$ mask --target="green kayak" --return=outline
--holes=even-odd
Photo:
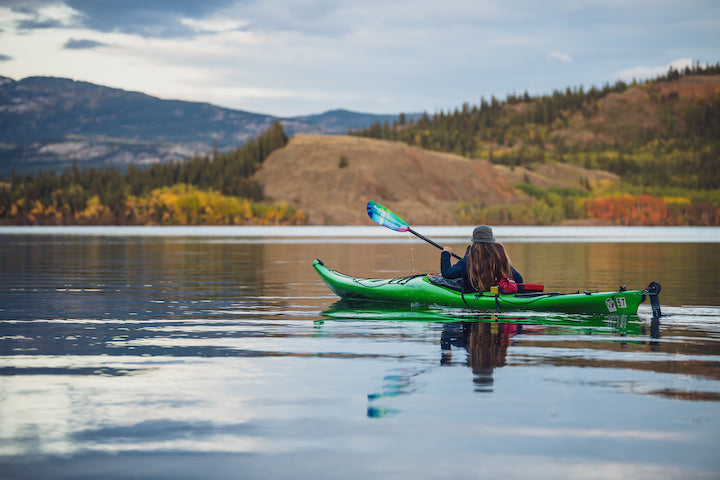
[[[329,269],[319,260],[314,260],[313,266],[322,279],[335,294],[342,298],[371,300],[398,303],[423,304],[433,304],[482,310],[505,311],[519,311],[526,310],[548,312],[622,314],[636,314],[640,303],[648,296],[652,302],[653,316],[660,318],[660,307],[658,297],[660,285],[654,281],[644,290],[626,290],[622,288],[613,292],[543,293],[493,294],[489,292],[479,293],[463,293],[447,286],[437,283],[439,279],[430,275],[417,275],[388,279],[355,278]]]

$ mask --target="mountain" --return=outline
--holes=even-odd
[[[491,204],[517,201],[519,196],[508,182],[485,160],[472,161],[459,156],[425,150],[402,143],[348,136],[326,136],[304,135],[291,138],[287,146],[272,153],[264,163],[256,177],[269,201],[285,201],[307,214],[308,224],[323,225],[338,225],[367,224],[367,214],[357,205],[365,205],[369,199],[380,202],[403,212],[403,218],[416,224],[454,224],[455,220],[453,213],[459,201],[468,201],[479,196],[486,202]]]
[[[617,183],[618,177],[607,172],[566,165],[549,165],[543,170],[528,172],[492,164],[486,160],[471,160],[458,155],[436,152],[398,142],[351,136],[302,135],[291,138],[285,147],[274,151],[264,162],[254,179],[261,185],[267,201],[284,202],[304,213],[310,225],[365,225],[369,222],[363,206],[370,199],[402,212],[404,220],[417,225],[452,225],[458,223],[458,205],[476,203],[488,206],[501,205],[508,206],[526,204],[531,200],[513,185],[525,179],[535,185],[581,192],[584,188],[580,179],[587,183],[603,180],[609,184]]]
[[[196,153],[210,152],[216,146],[221,150],[235,147],[265,131],[274,121],[280,121],[288,135],[298,133],[345,134],[350,129],[364,128],[375,122],[392,122],[398,118],[394,115],[378,115],[336,110],[316,115],[284,118],[219,107],[206,103],[166,100],[139,93],[61,78],[45,77],[29,77],[18,81],[0,76],[0,175],[7,176],[13,168],[27,173],[40,169],[61,170],[76,162],[83,166],[90,166],[142,164],[186,158]]]
[[[0,121],[26,144],[7,146],[1,156],[21,149],[66,159],[76,158],[81,168],[93,162],[117,165],[126,154],[129,162],[154,161],[161,156],[148,151],[152,146],[178,159],[212,134],[239,132],[239,125],[260,127],[265,121],[274,122],[269,130],[241,147],[180,164],[156,164],[147,169],[128,168],[123,176],[117,169],[77,169],[65,175],[39,175],[0,180],[0,221],[9,224],[194,223],[306,223],[316,225],[364,224],[368,221],[359,205],[374,199],[399,212],[412,224],[497,224],[720,225],[720,65],[669,74],[649,82],[569,89],[538,97],[511,95],[504,101],[481,99],[480,104],[411,119],[401,116],[396,123],[382,117],[363,129],[352,129],[352,135],[295,135],[288,140],[282,125],[290,133],[351,128],[351,123],[372,120],[360,114],[337,109],[322,115],[284,119],[221,109],[205,104],[162,101],[148,96],[65,81],[64,91],[41,91],[22,100],[20,95],[1,97]],[[209,203],[235,205],[232,216],[204,219]],[[106,137],[97,132],[116,121],[125,137]],[[182,130],[173,116],[197,120],[195,131]],[[58,140],[33,140],[32,135],[60,135],[69,129],[71,133]],[[112,95],[126,99],[135,110],[150,102],[147,113],[132,111]],[[40,166],[35,157],[26,156],[25,168]],[[10,115],[27,120],[23,125],[9,124]],[[5,80],[0,86],[18,89],[14,82]],[[36,87],[48,79],[34,79]],[[121,116],[134,120],[118,123]],[[152,109],[167,109],[158,115]]]
[[[388,128],[377,123],[366,129],[351,132],[356,135],[400,141],[432,150],[455,153],[468,158],[487,159],[495,164],[532,170],[544,164],[563,163],[593,169],[606,170],[622,177],[623,182],[640,189],[720,190],[720,64],[713,66],[695,66],[682,72],[671,70],[666,76],[641,83],[626,84],[622,81],[587,90],[582,87],[534,97],[512,94],[503,101],[482,99],[479,105],[465,105],[460,109],[423,117],[414,123],[394,124]]]

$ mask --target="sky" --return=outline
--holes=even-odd
[[[494,96],[501,100],[511,93],[550,94],[553,90],[651,78],[668,71],[669,66],[683,67],[695,61],[714,64],[720,61],[720,0],[701,0],[323,0],[0,0],[0,75],[18,80],[31,76],[57,76],[145,93],[162,98],[206,102],[225,107],[283,117],[319,113],[338,108],[370,113],[406,113],[447,111]]]

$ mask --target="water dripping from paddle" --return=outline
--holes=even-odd
[[[413,237],[414,236],[409,233],[408,234],[408,240],[410,244],[410,253],[411,273],[414,274],[416,273],[415,264],[415,251],[414,246]]]

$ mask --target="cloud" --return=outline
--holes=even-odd
[[[551,50],[548,54],[551,59],[557,60],[566,63],[572,63],[573,59],[570,55],[559,52],[555,50]]]
[[[653,15],[647,16],[648,0],[624,3],[620,0],[560,0],[541,5],[524,1],[450,0],[441,5],[431,0],[404,0],[389,3],[384,0],[282,0],[275,2],[256,0],[123,0],[0,0],[0,26],[4,53],[14,61],[0,63],[8,76],[54,75],[185,100],[208,101],[233,108],[289,116],[340,108],[380,112],[436,111],[485,98],[526,90],[534,96],[570,85],[587,85],[614,80],[617,75],[645,77],[666,73],[669,60],[689,57],[716,60],[720,11],[697,16],[712,0],[692,0],[682,7],[668,0],[653,3]],[[659,67],[631,67],[639,65],[663,65]]]
[[[15,13],[20,15],[16,25],[18,29],[23,30],[51,29],[56,28],[69,28],[78,25],[80,18],[79,13],[67,5],[54,2],[31,1],[26,4],[27,5],[11,1],[7,6]]]
[[[240,30],[248,25],[246,21],[236,21],[231,19],[221,18],[200,19],[186,18],[182,18],[180,23],[192,29],[193,31],[203,33],[216,33]]]
[[[13,57],[4,54],[0,54],[0,61],[8,61],[13,59]]]
[[[62,28],[63,26],[62,22],[58,20],[54,19],[40,19],[36,18],[32,18],[20,20],[17,25],[19,29],[24,30],[46,29],[55,28]]]
[[[196,0],[155,0],[151,2],[144,0],[125,0],[121,2],[100,2],[96,0],[67,0],[68,5],[79,12],[83,17],[83,26],[93,30],[104,32],[118,32],[142,35],[146,37],[168,37],[193,35],[195,31],[190,26],[183,24],[182,20],[186,18],[200,19],[212,15],[233,3],[233,0],[204,0],[200,2]]]
[[[165,38],[183,36],[191,36],[197,33],[195,29],[183,23],[183,18],[201,19],[220,11],[226,6],[236,3],[236,0],[205,0],[201,2],[194,0],[154,0],[150,2],[143,0],[125,0],[121,2],[110,2],[94,0],[2,0],[3,5],[23,17],[17,21],[16,26],[22,30],[31,30],[57,28],[85,28],[99,32],[114,32],[136,34],[145,37],[158,37]]]
[[[675,69],[681,70],[688,66],[692,66],[693,62],[692,58],[682,58],[661,66],[650,67],[646,66],[639,66],[629,69],[621,71],[615,74],[615,78],[625,81],[651,79],[666,74],[671,66]]]
[[[104,43],[88,39],[78,39],[70,38],[63,46],[63,48],[73,50],[91,49],[99,47],[106,46]]]

